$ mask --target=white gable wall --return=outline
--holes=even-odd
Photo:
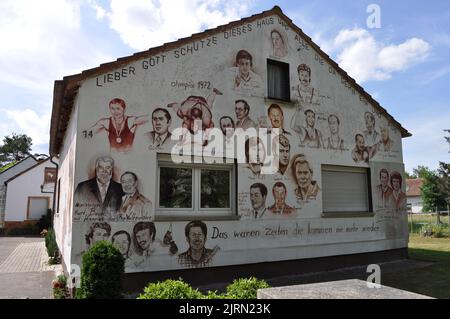
[[[205,220],[208,230],[206,248],[220,248],[211,265],[218,266],[367,252],[407,247],[406,214],[396,214],[388,209],[379,209],[375,191],[379,181],[379,170],[383,168],[403,174],[403,165],[400,130],[371,105],[310,46],[278,17],[274,15],[178,47],[151,57],[131,63],[106,74],[82,82],[78,95],[79,114],[77,134],[76,164],[74,182],[75,186],[94,177],[94,161],[98,156],[109,155],[115,160],[114,180],[118,182],[121,173],[130,170],[138,175],[140,186],[139,191],[152,202],[153,213],[157,208],[157,153],[169,153],[172,148],[152,149],[144,134],[153,130],[151,122],[137,128],[132,150],[128,152],[118,152],[111,148],[106,132],[90,135],[88,130],[100,119],[110,117],[108,102],[114,98],[121,98],[127,103],[126,114],[137,116],[152,113],[158,106],[168,109],[172,118],[171,130],[181,126],[181,120],[168,104],[183,101],[191,95],[206,97],[217,87],[223,94],[217,97],[212,109],[214,125],[219,127],[219,119],[226,114],[236,121],[234,101],[245,99],[251,105],[250,118],[262,126],[270,124],[266,111],[272,103],[278,103],[284,111],[284,128],[290,132],[291,158],[304,153],[313,171],[313,179],[321,189],[321,165],[336,165],[371,168],[373,215],[348,218],[324,218],[322,214],[322,195],[320,190],[314,200],[301,200],[295,196],[296,185],[290,175],[254,177],[245,165],[239,165],[237,186],[237,220]],[[287,203],[296,209],[295,217],[284,219],[271,218],[252,221],[249,188],[254,183],[263,183],[268,189],[266,205],[273,205],[272,186],[280,180],[287,186]],[[301,138],[292,131],[291,122],[297,115],[303,126],[306,120],[303,112],[312,108],[316,114],[316,128],[321,131],[324,141],[330,135],[327,117],[333,114],[340,118],[340,135],[344,142],[344,148],[340,150],[310,147],[301,143]],[[381,127],[386,128],[393,143],[390,151],[379,151],[367,162],[353,162],[352,154],[356,134],[363,134],[366,129],[364,112],[374,113],[378,135]],[[268,58],[290,64],[291,103],[267,99],[267,77],[266,62]],[[80,204],[74,201],[72,261],[80,262],[82,253],[87,248],[84,236],[95,221]],[[234,88],[236,69],[234,63],[237,52],[244,49],[253,55],[252,71],[261,77],[259,88],[244,90]],[[189,249],[183,229],[191,219],[181,221],[155,222],[158,239],[162,239],[170,228],[180,253]],[[302,101],[297,89],[299,83],[297,68],[301,63],[311,67],[311,87],[321,94],[320,102]],[[165,252],[155,254],[148,266],[126,270],[128,271],[152,271],[183,268],[166,248]],[[270,34],[273,29],[279,31],[287,41],[287,55],[282,57],[275,56],[271,46]],[[131,236],[136,222],[111,222],[111,233],[125,229]]]
[[[54,167],[54,165],[48,160],[14,179],[8,183],[6,200],[5,217],[5,222],[22,221],[28,220],[27,216],[28,202],[28,197],[46,197],[49,201],[49,208],[51,208],[52,202],[53,194],[43,194],[40,187],[44,181],[44,173],[45,167]]]

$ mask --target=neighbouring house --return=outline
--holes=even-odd
[[[408,212],[415,213],[423,213],[423,202],[421,193],[421,189],[423,185],[423,179],[419,178],[415,178],[417,179],[408,179],[406,180],[406,184],[407,204]]]
[[[29,156],[5,169],[0,172],[0,228],[4,227],[5,210],[6,200],[7,185],[4,183],[8,180],[13,177],[32,166],[36,164],[38,161],[34,156],[30,155]]]
[[[6,193],[4,223],[4,228],[8,229],[21,227],[28,223],[36,223],[47,211],[47,209],[52,208],[53,201],[54,187],[56,179],[57,170],[55,165],[50,161],[50,157],[36,162],[34,165],[27,167],[5,181]]]
[[[141,289],[150,280],[181,277],[194,284],[226,281],[237,276],[269,277],[398,259],[407,256],[408,235],[402,139],[412,135],[309,38],[276,6],[271,10],[101,65],[55,82],[50,136],[50,155],[59,157],[57,200],[54,222],[57,240],[67,273],[80,266],[83,253],[99,240],[109,240],[118,247],[126,260],[126,290]]]

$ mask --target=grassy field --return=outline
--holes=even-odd
[[[382,284],[389,286],[437,298],[441,298],[450,299],[450,238],[436,238],[422,237],[416,234],[410,234],[409,255],[411,259],[434,262],[434,264],[428,267],[401,272],[382,275]]]

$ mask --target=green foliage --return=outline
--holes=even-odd
[[[151,283],[144,288],[144,292],[137,299],[202,299],[204,296],[197,289],[193,289],[190,285],[186,283],[180,278],[179,280],[166,280],[162,282]]]
[[[437,238],[446,238],[450,237],[450,231],[448,225],[442,224],[426,224],[421,228],[420,233],[423,236],[428,237],[426,236]]]
[[[257,299],[257,290],[270,287],[264,280],[260,280],[256,278],[252,277],[247,279],[240,279],[234,280],[231,284],[227,286],[227,293],[223,294],[216,291],[208,291],[205,295],[196,289],[193,289],[189,284],[184,282],[181,278],[174,280],[169,279],[162,282],[150,283],[144,288],[144,292],[136,299]]]
[[[423,185],[421,189],[421,193],[424,205],[423,210],[428,211],[445,210],[447,206],[446,199],[446,194],[442,192],[442,182],[440,176],[434,171],[426,171],[423,176],[424,180]]]
[[[57,247],[56,237],[54,229],[49,229],[45,236],[45,243],[48,255],[51,258],[55,258],[59,254],[58,245]]]
[[[112,243],[105,241],[100,241],[93,245],[89,250],[85,252],[82,258],[81,287],[77,292],[76,297],[82,299],[116,299],[122,297],[124,270],[125,260],[120,252]]]
[[[413,169],[413,171],[412,175],[409,175],[413,178],[424,178],[433,170],[430,170],[427,166],[423,166],[419,165],[418,167]]]
[[[30,154],[32,142],[31,138],[24,134],[21,135],[13,133],[11,136],[5,136],[3,140],[3,144],[0,148],[0,163],[4,164],[6,163],[10,163],[14,161],[19,161],[23,159]]]
[[[42,215],[42,216],[37,225],[39,229],[39,231],[43,231],[42,230],[51,228],[52,220],[52,211],[51,209],[47,209],[47,211],[45,215]]]
[[[254,277],[246,279],[240,279],[234,280],[231,284],[227,286],[227,296],[232,299],[257,299],[257,290],[271,287],[263,280],[260,280]]]
[[[67,277],[63,274],[62,274],[58,276],[57,279],[52,282],[53,287],[53,291],[54,299],[66,299],[67,293]]]

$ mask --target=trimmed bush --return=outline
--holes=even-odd
[[[263,280],[260,280],[254,277],[246,279],[240,279],[234,280],[231,284],[227,286],[227,297],[231,299],[257,299],[257,290],[271,287]]]
[[[45,244],[49,258],[55,258],[58,256],[59,252],[56,240],[56,237],[54,229],[51,229],[47,231],[45,235]]]
[[[80,289],[76,293],[76,298],[83,299],[113,299],[122,298],[123,281],[125,260],[117,248],[107,241],[100,241],[95,244],[87,251],[83,255],[82,260],[81,283]]]
[[[197,289],[193,289],[190,285],[186,283],[180,278],[179,280],[166,280],[162,282],[152,283],[148,284],[148,286],[144,288],[144,292],[136,299],[202,299],[204,296]]]
[[[41,217],[37,224],[37,228],[38,227],[40,232],[44,230],[44,229],[48,229],[52,227],[51,223],[52,219],[52,210],[48,208],[46,214]]]

